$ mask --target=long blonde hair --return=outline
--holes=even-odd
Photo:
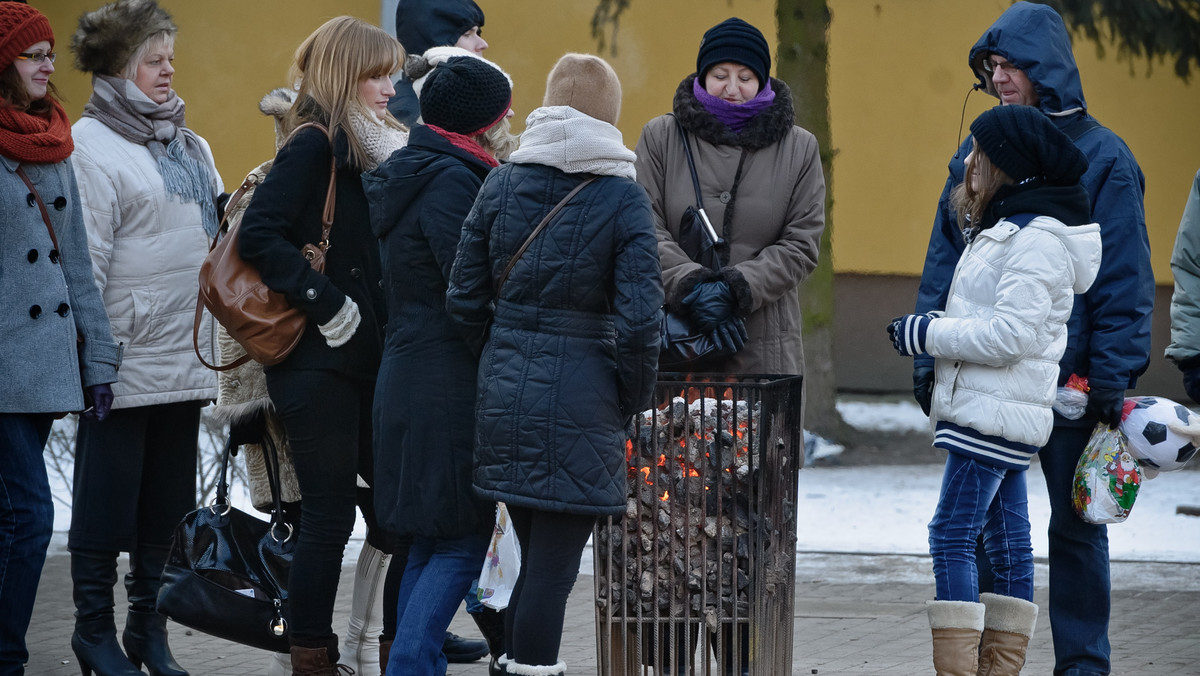
[[[380,76],[390,76],[400,69],[405,59],[404,49],[395,38],[381,29],[355,17],[341,16],[328,21],[306,38],[297,49],[288,78],[297,88],[296,102],[285,116],[281,125],[285,136],[304,122],[319,121],[326,124],[332,139],[340,131],[348,139],[351,165],[366,166],[367,153],[349,121],[351,114],[356,113],[369,117],[376,115],[361,101],[358,91],[359,84],[365,79]],[[402,131],[405,127],[389,113],[382,118],[385,125]]]
[[[1012,179],[1004,172],[995,166],[974,141],[973,150],[966,163],[963,182],[953,188],[950,195],[950,204],[956,215],[960,230],[966,233],[970,229],[980,227],[984,211],[1002,185],[1013,183]],[[982,191],[975,191],[971,184],[972,173],[978,170],[982,185]]]

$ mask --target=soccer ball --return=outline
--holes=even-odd
[[[1138,462],[1146,478],[1153,478],[1160,471],[1171,471],[1181,469],[1196,453],[1200,438],[1200,416],[1174,401],[1160,397],[1143,396],[1126,398],[1124,408],[1125,412],[1120,428],[1129,441],[1129,452]]]

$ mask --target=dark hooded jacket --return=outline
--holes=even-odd
[[[384,288],[390,318],[374,401],[375,503],[379,525],[392,532],[451,539],[492,530],[495,503],[476,497],[471,489],[474,442],[474,411],[477,358],[445,310],[445,295],[462,225],[490,167],[421,124],[411,132],[407,145],[373,171],[363,175],[363,186],[370,205],[371,228],[380,241]]]
[[[1149,363],[1151,315],[1155,293],[1143,204],[1144,177],[1134,157],[1121,138],[1089,116],[1065,23],[1054,10],[1044,5],[1018,1],[998,18],[969,51],[968,65],[987,91],[991,92],[990,80],[985,77],[980,64],[990,53],[1006,58],[1029,77],[1039,98],[1038,107],[1069,137],[1087,158],[1089,166],[1081,181],[1091,198],[1091,218],[1100,224],[1103,250],[1101,268],[1090,290],[1076,298],[1068,326],[1068,344],[1060,363],[1059,384],[1063,385],[1072,373],[1087,376],[1092,387],[1123,390],[1134,387]],[[973,146],[969,136],[949,163],[950,174],[940,198],[918,294],[916,313],[944,309],[954,270],[965,245],[949,202],[951,189],[963,181],[965,158]],[[1067,420],[1055,414],[1056,424],[1095,425],[1095,419]],[[932,358],[917,359],[917,367],[932,366]],[[1009,215],[1002,203],[995,205],[1000,216]]]
[[[473,0],[398,0],[395,24],[396,36],[408,55],[419,56],[430,48],[454,45],[465,32],[476,26],[484,27],[484,13]],[[388,108],[392,115],[409,127],[413,126],[420,114],[419,103],[411,82],[406,76],[402,75],[395,84],[396,94],[389,100]]]

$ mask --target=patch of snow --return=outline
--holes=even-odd
[[[864,431],[893,432],[923,432],[929,430],[929,420],[914,401],[883,402],[839,399],[835,406],[847,424]]]

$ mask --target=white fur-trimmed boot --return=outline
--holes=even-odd
[[[984,625],[985,606],[981,603],[961,601],[935,601],[926,602],[933,643],[933,662],[937,676],[976,676],[979,662],[979,644]]]
[[[985,607],[984,626],[981,643],[977,676],[1018,676],[1025,662],[1028,644],[1036,626],[1039,607],[1031,602],[1018,598],[988,593],[983,593],[980,600]]]
[[[510,660],[504,663],[505,673],[512,675],[529,676],[565,676],[566,672],[566,666],[564,662],[560,661],[553,665],[526,665]]]
[[[346,632],[340,650],[340,663],[353,669],[354,673],[369,676],[381,673],[379,637],[383,630],[383,599],[384,581],[391,557],[364,541],[359,556],[355,572],[351,611]]]

